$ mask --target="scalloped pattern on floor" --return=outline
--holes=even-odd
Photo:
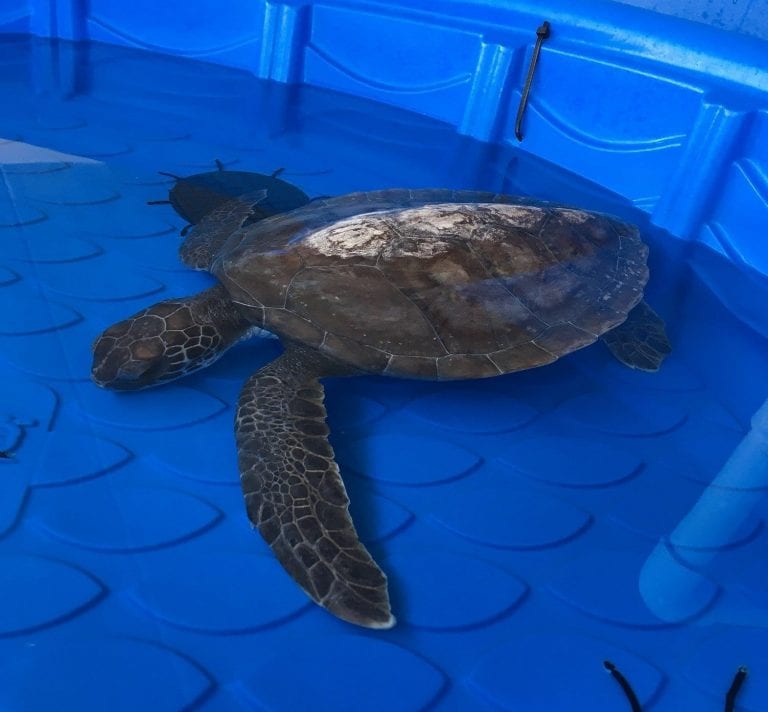
[[[236,347],[213,367],[178,383],[129,395],[100,391],[89,381],[90,343],[104,327],[154,301],[204,289],[212,278],[186,270],[175,258],[182,222],[169,207],[145,204],[164,197],[170,184],[158,171],[183,174],[213,169],[216,157],[231,167],[268,173],[277,169],[313,197],[391,185],[437,185],[494,190],[509,184],[506,167],[536,183],[538,165],[525,155],[472,143],[431,120],[348,97],[266,85],[233,70],[144,55],[127,49],[90,47],[91,84],[44,93],[9,80],[31,48],[19,40],[15,51],[0,52],[5,101],[1,130],[15,141],[0,144],[0,670],[0,707],[4,710],[354,710],[628,710],[621,688],[602,667],[605,659],[615,663],[649,710],[717,710],[739,665],[753,670],[739,695],[739,710],[765,710],[768,604],[764,562],[768,484],[753,479],[718,489],[717,474],[748,428],[749,416],[765,396],[766,339],[720,290],[736,295],[744,282],[738,267],[703,245],[686,245],[646,224],[652,255],[649,300],[667,320],[675,351],[658,375],[627,371],[598,344],[537,370],[479,382],[441,384],[368,377],[327,381],[328,422],[362,537],[389,576],[397,627],[383,633],[355,629],[308,603],[246,520],[238,480],[231,420],[241,382],[280,352],[278,341],[262,334]],[[561,201],[597,200],[594,186],[562,180]],[[643,215],[626,203],[627,217],[643,221]],[[142,94],[141,75],[157,81]],[[707,262],[706,283],[694,267]]]

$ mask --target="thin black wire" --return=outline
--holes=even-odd
[[[725,712],[734,712],[736,697],[744,682],[748,673],[746,666],[741,666],[738,670],[726,695],[725,708]]]
[[[612,677],[618,682],[625,694],[631,706],[632,712],[643,712],[639,701],[635,693],[627,680],[612,662],[606,660],[603,664],[605,668],[609,671]]]
[[[521,142],[523,138],[521,126],[527,104],[536,66],[538,61],[543,40],[549,37],[550,33],[550,23],[545,20],[537,30],[537,37],[523,90],[522,95],[515,122],[515,137]]]

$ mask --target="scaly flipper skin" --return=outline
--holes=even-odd
[[[629,367],[645,371],[653,372],[658,370],[666,356],[671,352],[671,346],[662,320],[644,300],[631,310],[625,321],[617,327],[602,335],[602,340],[617,359]]]
[[[348,511],[348,498],[329,442],[323,388],[318,377],[349,374],[348,370],[301,346],[289,345],[283,355],[260,370],[247,381],[242,391],[237,410],[236,431],[242,487],[249,516],[286,570],[313,600],[343,620],[370,628],[390,628],[395,622],[390,611],[386,577],[359,540]]]
[[[222,286],[216,286],[197,295],[160,302],[108,328],[94,341],[93,352],[92,378],[97,385],[118,390],[137,390],[169,381],[188,374],[212,363],[232,345],[249,334],[254,325],[243,317],[232,302],[227,291]]]
[[[258,205],[267,198],[267,191],[262,189],[228,200],[205,215],[193,228],[179,249],[179,255],[182,262],[193,269],[208,270],[215,256],[230,236],[250,219],[259,219],[265,216],[258,211]]]

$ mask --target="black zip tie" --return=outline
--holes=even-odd
[[[11,459],[12,455],[12,454],[7,451],[1,450],[0,451],[0,459]]]
[[[164,176],[172,178],[176,180],[183,180],[183,178],[177,175],[171,173],[160,171],[158,171],[158,174]]]
[[[725,708],[725,712],[734,712],[735,708],[735,703],[736,697],[742,686],[749,672],[745,666],[741,666],[738,670],[726,695]]]
[[[270,177],[275,178],[276,178],[285,171],[285,167],[281,167],[277,169],[270,175]]]
[[[217,167],[218,171],[225,171],[225,167],[221,160],[217,159],[215,159],[215,163]]]
[[[608,670],[613,678],[618,682],[625,694],[631,706],[632,712],[642,712],[639,700],[627,680],[612,662],[606,660],[603,664],[606,670]]]
[[[152,201],[147,201],[146,205],[158,205],[171,204],[171,201],[167,200],[154,200]]]
[[[550,23],[545,20],[536,32],[537,37],[528,71],[528,72],[516,118],[515,125],[515,135],[518,141],[522,141],[523,137],[521,128],[523,118],[527,104],[536,66],[538,61],[542,44],[545,39],[549,37],[550,33]]]

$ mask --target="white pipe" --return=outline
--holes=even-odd
[[[716,548],[719,541],[726,546],[761,499],[765,498],[768,485],[768,399],[751,418],[751,429],[735,449],[718,474],[670,535],[659,542],[641,569],[639,577],[639,590],[649,610],[662,620],[672,622],[684,620],[700,610],[707,587],[706,580],[692,569],[702,570],[720,550]],[[755,610],[744,616],[752,624],[768,625],[768,611],[763,612],[762,621],[755,620]],[[695,542],[700,539],[706,548],[697,549]],[[683,550],[677,546],[675,542],[683,542]]]

